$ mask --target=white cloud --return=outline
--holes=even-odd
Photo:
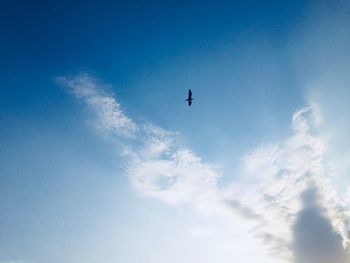
[[[213,234],[213,230],[211,228],[205,227],[196,227],[189,230],[189,231],[193,236],[198,237],[204,237],[211,236]]]
[[[245,218],[252,223],[251,233],[267,246],[271,254],[289,262],[304,263],[304,258],[317,259],[319,251],[315,249],[308,253],[316,253],[317,255],[306,256],[306,251],[298,249],[300,242],[315,242],[304,246],[312,248],[322,247],[325,241],[314,238],[323,233],[323,238],[329,238],[330,247],[324,247],[322,252],[339,253],[324,263],[334,262],[334,258],[345,256],[346,249],[339,247],[340,242],[346,248],[348,243],[349,213],[345,205],[346,200],[340,202],[330,181],[330,169],[325,160],[326,142],[321,136],[315,134],[318,124],[323,120],[316,103],[295,112],[292,119],[293,135],[278,143],[260,146],[242,159],[242,182],[233,184],[223,189],[218,187],[219,174],[211,165],[204,163],[193,151],[179,144],[176,133],[167,131],[154,125],[136,122],[127,117],[115,97],[106,91],[108,87],[87,74],[83,73],[72,77],[59,77],[58,82],[71,89],[78,99],[83,101],[96,113],[96,126],[108,136],[124,138],[128,144],[124,152],[129,158],[127,172],[134,189],[146,195],[173,204],[189,203],[202,212],[227,217],[233,221],[236,215]],[[305,221],[306,207],[305,194],[312,190],[316,188],[317,194],[313,196],[317,205],[313,206],[312,214],[323,226],[307,228],[309,221]],[[203,231],[192,231],[195,236]],[[335,244],[338,248],[334,250],[331,244]],[[309,238],[299,238],[306,234]],[[307,263],[318,262],[314,260]]]
[[[323,138],[312,133],[315,128],[311,125],[317,123],[313,106],[304,108],[296,112],[293,116],[293,123],[294,135],[277,144],[259,147],[244,159],[244,176],[254,178],[247,181],[250,183],[239,187],[250,190],[241,191],[235,190],[231,196],[238,196],[244,206],[249,207],[256,216],[262,223],[253,231],[266,242],[266,237],[279,242],[270,242],[272,252],[284,250],[284,254],[292,259],[294,250],[292,249],[293,239],[295,235],[293,225],[298,222],[302,205],[300,196],[311,187],[316,187],[319,193],[318,200],[324,209],[322,216],[342,238],[343,243],[347,243],[347,220],[344,220],[346,210],[338,199],[329,179],[330,171],[324,158],[326,144]],[[319,233],[308,233],[316,235]]]
[[[108,86],[100,82],[86,73],[82,73],[72,77],[58,77],[57,80],[64,86],[70,89],[78,99],[86,103],[94,112],[96,116],[96,125],[98,129],[112,137],[119,136],[134,140],[128,146],[123,152],[130,156],[128,172],[132,184],[135,188],[146,195],[156,197],[164,201],[171,203],[176,203],[187,202],[198,203],[194,200],[198,200],[212,196],[216,196],[218,192],[216,185],[219,176],[213,168],[206,164],[189,149],[180,145],[177,140],[177,134],[165,130],[160,127],[147,123],[142,123],[138,124],[126,116],[122,110],[119,102],[115,99],[113,94],[107,92]]]
[[[57,77],[57,81],[62,85],[70,89],[78,99],[83,101],[93,109],[96,115],[96,127],[104,132],[125,137],[134,137],[137,132],[137,125],[123,113],[121,106],[112,94],[107,93],[109,86],[100,82],[86,73],[82,73],[76,76],[66,77]]]

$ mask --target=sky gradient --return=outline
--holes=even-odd
[[[0,5],[0,236],[0,263],[86,262],[175,263],[179,262],[310,263],[345,263],[350,261],[348,235],[350,228],[349,194],[350,148],[348,116],[350,95],[350,4],[346,1],[293,1],[277,3],[273,1],[177,1],[117,1],[113,4],[93,2],[78,2],[2,1]],[[189,108],[185,101],[189,87],[193,90],[194,103]]]

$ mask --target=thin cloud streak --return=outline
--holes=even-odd
[[[109,86],[102,83],[84,72],[78,75],[67,77],[58,77],[57,80],[60,84],[66,87],[74,94],[77,99],[86,103],[96,116],[96,128],[112,138],[120,137],[128,139],[129,143],[123,151],[129,158],[129,163],[127,171],[132,185],[139,191],[146,195],[158,198],[166,202],[173,203],[190,202],[197,203],[194,199],[198,200],[220,195],[216,185],[219,174],[209,165],[202,162],[200,158],[189,149],[179,144],[177,138],[177,134],[173,132],[167,131],[155,125],[148,123],[137,123],[126,116],[123,111],[119,103],[115,98],[113,94],[107,92]]]
[[[220,173],[210,165],[205,163],[194,152],[180,144],[176,133],[167,131],[155,125],[131,120],[123,111],[119,103],[112,94],[107,92],[108,86],[85,73],[70,77],[57,77],[58,82],[73,92],[77,99],[86,103],[96,116],[96,127],[105,134],[113,138],[117,137],[126,141],[126,148],[122,151],[128,158],[127,174],[134,189],[148,196],[156,198],[171,204],[189,203],[201,212],[229,218],[233,223],[237,216],[250,220],[252,234],[266,245],[270,253],[288,262],[304,263],[303,258],[319,258],[319,250],[306,251],[299,249],[300,242],[311,242],[308,247],[318,248],[322,245],[320,240],[312,237],[320,235],[336,242],[337,250],[331,246],[322,247],[324,252],[336,253],[332,259],[348,257],[346,253],[348,244],[349,214],[344,202],[340,201],[330,181],[330,173],[325,158],[326,142],[322,136],[316,135],[317,126],[322,117],[315,103],[296,112],[292,119],[293,135],[278,143],[260,146],[242,159],[242,172],[241,177],[246,178],[246,183],[235,183],[225,188],[218,188]],[[313,207],[315,218],[322,222],[321,227],[307,227],[310,221],[305,222],[305,194],[313,190],[318,192],[312,197],[317,205]],[[308,239],[299,238],[303,234],[307,234]],[[317,253],[310,256],[305,253]],[[321,263],[335,262],[327,260]],[[306,227],[307,231],[299,232]]]
[[[117,100],[111,94],[107,93],[109,86],[100,82],[86,73],[82,73],[77,76],[67,77],[56,77],[57,82],[69,89],[69,91],[73,92],[77,99],[84,101],[93,110],[96,115],[96,127],[104,132],[124,137],[134,137],[137,132],[137,125],[123,113],[121,106]]]

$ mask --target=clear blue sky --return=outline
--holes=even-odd
[[[94,1],[0,1],[0,263],[26,262],[153,262],[281,262],[266,246],[267,241],[261,238],[262,232],[250,234],[252,226],[244,224],[244,218],[259,214],[260,208],[236,191],[241,187],[253,190],[258,183],[263,187],[268,181],[262,175],[295,169],[294,177],[300,176],[298,169],[288,162],[301,152],[287,158],[295,150],[295,140],[300,140],[321,155],[312,142],[294,138],[293,125],[299,127],[298,118],[292,119],[303,108],[311,105],[312,119],[324,119],[316,128],[320,141],[327,137],[327,153],[321,152],[328,161],[325,169],[337,174],[332,180],[341,193],[345,193],[349,166],[348,114],[350,54],[350,5],[344,1],[321,3],[317,1],[179,1],[116,1],[112,4]],[[285,240],[296,246],[298,220],[294,225],[281,226],[281,234],[287,227],[291,236]],[[303,263],[304,254],[296,249],[285,253],[294,255],[293,262],[283,254],[287,262]],[[210,187],[197,182],[197,177],[213,175],[216,181]],[[219,200],[228,198],[237,211],[229,215]],[[158,192],[147,184],[155,183],[154,173],[164,177],[158,186],[165,190]],[[195,101],[189,108],[184,101],[190,87]],[[218,201],[203,208],[204,200],[212,194]],[[335,226],[336,219],[322,214],[329,222]],[[296,193],[295,200],[303,200],[305,207],[307,202]],[[137,129],[135,137],[123,134],[132,132]],[[194,156],[182,155],[188,150]],[[313,190],[305,186],[305,192]]]

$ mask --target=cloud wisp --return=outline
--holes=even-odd
[[[78,75],[70,77],[58,77],[57,81],[75,95],[77,99],[83,101],[93,112],[96,118],[96,122],[95,126],[104,134],[117,139],[125,141],[123,150],[123,154],[127,155],[129,164],[127,170],[131,182],[135,189],[148,196],[152,196],[173,204],[184,202],[201,203],[194,200],[218,195],[218,190],[216,185],[219,174],[209,165],[202,162],[200,158],[189,149],[180,145],[177,138],[177,134],[173,132],[167,131],[155,125],[148,123],[138,123],[132,120],[125,115],[119,103],[113,94],[108,92],[109,86],[102,83],[85,72]]]
[[[218,186],[220,175],[214,167],[204,162],[190,149],[180,144],[177,134],[152,124],[135,121],[128,117],[113,94],[108,91],[109,87],[86,73],[82,73],[77,75],[57,78],[58,82],[69,89],[77,99],[83,101],[96,115],[96,127],[106,135],[124,142],[122,152],[128,159],[127,173],[133,188],[147,196],[156,198],[171,204],[189,203],[201,212],[228,217],[234,222],[235,217],[240,216],[251,222],[251,232],[266,245],[270,253],[288,262],[301,263],[342,263],[350,259],[347,254],[349,222],[349,212],[344,202],[340,200],[330,181],[331,173],[325,160],[326,140],[314,132],[321,117],[316,104],[299,110],[293,115],[292,122],[293,134],[279,143],[260,146],[242,159],[241,177],[242,181],[223,188]]]
[[[302,263],[306,262],[310,263],[317,262],[320,254],[334,252],[333,248],[329,247],[329,252],[323,245],[326,241],[316,238],[320,236],[331,238],[330,229],[339,242],[340,246],[337,250],[339,258],[343,258],[346,253],[348,242],[348,221],[349,215],[344,203],[339,199],[330,179],[332,175],[325,159],[326,141],[321,135],[315,135],[316,126],[321,119],[316,105],[301,109],[294,114],[292,120],[293,135],[276,144],[264,145],[256,149],[243,159],[242,175],[250,180],[245,184],[232,186],[232,198],[238,198],[245,207],[249,206],[260,223],[253,231],[255,235],[263,240],[265,244],[269,246],[270,252],[285,259],[289,262]],[[314,221],[307,221],[308,217],[304,216],[306,212],[307,200],[312,201],[317,205],[313,206]],[[299,250],[301,240],[308,242],[314,241],[314,244],[303,244],[302,248],[309,247],[304,250]],[[308,227],[308,231],[303,231],[303,235],[307,235],[309,239],[301,238],[300,230]],[[318,193],[305,200],[305,195],[313,191]],[[322,262],[335,262],[334,259]],[[314,257],[306,256],[310,252]],[[313,224],[321,226],[315,228]],[[322,253],[316,248],[322,249]],[[304,258],[309,258],[305,262]]]

